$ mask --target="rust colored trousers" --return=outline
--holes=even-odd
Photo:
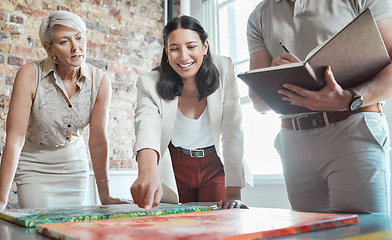
[[[223,167],[218,155],[215,152],[204,157],[198,158],[189,156],[181,152],[180,148],[176,148],[170,143],[169,148],[179,196],[179,203],[194,202],[217,202],[226,198],[225,175]]]

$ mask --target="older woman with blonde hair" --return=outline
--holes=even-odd
[[[107,126],[111,96],[111,86],[109,77],[101,70],[85,62],[86,58],[86,25],[78,15],[65,11],[56,11],[48,14],[42,21],[40,28],[40,36],[41,42],[49,57],[22,66],[16,75],[7,119],[6,138],[6,143],[2,158],[0,169],[0,210],[6,208],[8,196],[14,176],[17,184],[19,204],[21,208],[34,208],[82,205],[86,187],[89,157],[86,144],[82,136],[83,130],[89,125],[89,140],[88,144],[100,199],[102,204],[125,203],[129,201],[109,197],[107,162],[108,154]]]

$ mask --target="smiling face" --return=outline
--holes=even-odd
[[[182,80],[194,79],[203,62],[203,57],[207,54],[208,46],[208,40],[203,44],[199,36],[195,31],[187,29],[180,28],[173,31],[168,35],[167,42],[167,46],[165,46],[165,50],[168,57],[169,63],[172,68],[184,79]]]
[[[60,64],[71,67],[78,67],[85,61],[86,55],[86,42],[85,35],[81,32],[75,29],[62,25],[58,25],[53,28],[53,40],[51,45],[47,44],[45,47],[51,55],[56,57],[58,64]]]

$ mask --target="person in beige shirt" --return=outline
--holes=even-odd
[[[86,27],[83,21],[78,15],[65,11],[56,11],[48,14],[42,21],[40,28],[40,36],[41,42],[48,54],[48,58],[29,63],[21,67],[15,78],[7,120],[7,134],[5,147],[2,157],[0,169],[0,210],[5,209],[14,175],[17,184],[19,204],[21,208],[40,208],[82,205],[86,186],[89,159],[86,145],[82,136],[83,131],[89,124],[89,148],[101,204],[125,203],[130,201],[110,197],[108,185],[108,153],[107,126],[111,94],[111,87],[110,80],[104,72],[86,63]]]
[[[351,89],[343,89],[335,80],[333,67],[325,67],[325,85],[320,91],[311,91],[291,84],[285,83],[278,93],[282,94],[282,99],[293,105],[309,108],[307,113],[281,115],[281,129],[275,140],[275,146],[281,158],[288,196],[292,209],[299,211],[327,212],[376,213],[390,213],[390,141],[388,125],[384,114],[382,113],[380,103],[392,96],[392,61],[368,81]],[[302,61],[311,50],[330,38],[368,8],[372,13],[389,54],[392,55],[392,0],[324,0],[316,1],[294,0],[264,0],[254,10],[249,18],[247,35],[251,69],[256,69]],[[263,112],[269,109],[267,105],[250,90],[249,95],[256,110]],[[280,39],[291,52],[285,52],[279,44]],[[362,97],[362,101],[356,101]]]

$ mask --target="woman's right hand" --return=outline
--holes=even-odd
[[[140,174],[140,172],[138,177],[131,187],[131,192],[133,199],[134,203],[138,205],[140,208],[144,208],[145,210],[149,211],[153,208],[158,205],[161,199],[163,191],[161,183],[159,179],[158,174],[153,173],[147,174]]]
[[[158,154],[155,150],[151,149],[143,149],[137,152],[137,156],[138,168],[139,170],[138,177],[131,187],[131,192],[133,199],[134,203],[148,211],[159,204],[163,193],[162,186],[159,177],[157,164]]]

